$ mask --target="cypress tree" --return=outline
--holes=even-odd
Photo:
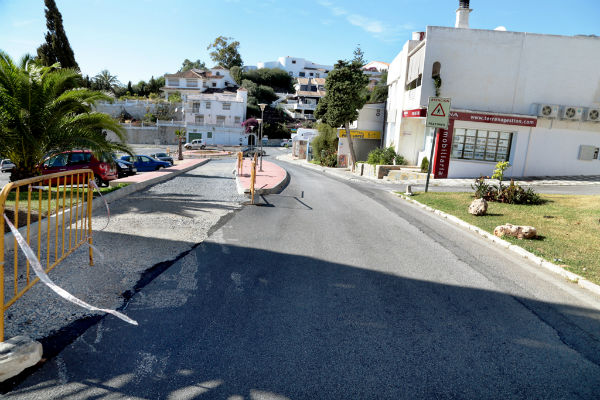
[[[48,31],[45,36],[46,42],[41,45],[37,50],[38,57],[44,66],[50,66],[56,62],[60,62],[62,68],[73,68],[79,70],[79,68],[63,27],[62,16],[57,7],[54,0],[44,0],[46,8],[45,13]]]

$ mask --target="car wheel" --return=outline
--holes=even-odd
[[[207,146],[203,145],[200,147],[202,150],[206,148],[206,147]]]
[[[100,177],[101,176],[96,175],[94,178],[94,180],[96,184],[99,187],[97,188],[101,188],[102,187],[104,182]]]

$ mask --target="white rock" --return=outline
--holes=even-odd
[[[481,198],[482,199],[477,199],[473,200],[469,207],[468,211],[472,214],[478,216],[484,215],[487,211],[488,205],[487,201],[485,199]]]
[[[0,343],[0,383],[17,375],[25,369],[34,365],[39,362],[42,356],[42,344],[25,336],[17,336]]]

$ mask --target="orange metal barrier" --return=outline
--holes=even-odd
[[[91,169],[81,169],[40,176],[6,184],[0,193],[0,342],[4,340],[4,318],[6,310],[13,304],[39,280],[39,278],[31,279],[29,261],[25,261],[23,266],[19,265],[19,250],[16,238],[14,239],[12,264],[14,279],[8,286],[12,285],[12,297],[5,301],[5,269],[11,261],[5,259],[5,226],[4,213],[13,210],[12,224],[19,228],[20,212],[25,213],[26,223],[20,225],[26,226],[26,241],[31,247],[32,231],[36,237],[37,257],[42,264],[45,255],[45,272],[48,273],[83,244],[89,243],[89,264],[93,266],[92,237],[92,209],[93,189],[87,185],[95,179]],[[37,208],[37,221],[32,222],[31,214]],[[42,220],[44,206],[46,210],[46,221]],[[19,204],[26,201],[26,207]],[[7,202],[12,202],[8,209]],[[20,279],[23,287],[19,287]]]

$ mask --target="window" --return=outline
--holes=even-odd
[[[236,125],[237,124],[240,124],[241,122],[241,117],[237,116],[236,116],[234,121]]]
[[[225,121],[226,117],[224,116],[218,115],[217,118],[217,124],[222,125],[226,124],[225,123]]]
[[[212,82],[212,87],[216,87],[217,86],[216,82]]]
[[[301,77],[305,77],[305,72],[299,72],[299,76]]]
[[[207,132],[207,137],[208,139],[212,138],[212,132]]]
[[[225,110],[230,110],[231,106],[231,103],[224,103],[226,102],[222,103],[222,109]]]
[[[195,123],[198,124],[204,124],[204,115],[196,115],[195,118]]]
[[[167,86],[179,86],[179,79],[171,78],[170,77],[167,81]]]
[[[437,62],[437,61],[433,63],[432,70],[432,78],[440,76],[441,66],[440,62]]]
[[[300,85],[300,91],[308,91],[308,85]]]
[[[205,104],[205,108],[207,109],[211,109],[211,104],[208,100]]]
[[[86,164],[90,162],[92,154],[91,153],[75,152],[70,154],[69,162],[68,163],[69,165],[73,165]]]
[[[194,102],[192,105],[192,112],[194,113],[198,113],[200,108],[200,103],[198,102]]]
[[[310,73],[309,76],[311,76],[311,77],[315,75],[312,73]]]
[[[220,72],[218,71],[217,70],[215,75],[217,76],[220,76]]]
[[[319,78],[320,77],[320,73],[315,73],[316,78]]]
[[[310,91],[317,91],[317,86],[311,85],[310,87]]]
[[[186,86],[189,87],[198,87],[198,81],[195,79],[186,79]]]
[[[452,158],[485,161],[491,162],[508,161],[510,154],[510,150],[513,133],[472,129],[455,129],[452,148]]]
[[[292,64],[296,64],[296,60],[292,60]]]

